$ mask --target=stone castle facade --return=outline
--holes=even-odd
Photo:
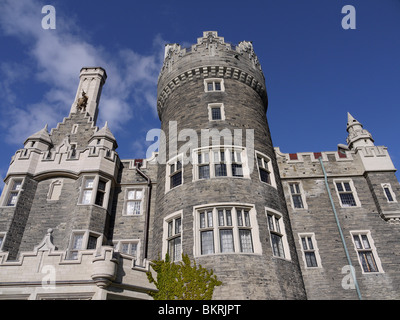
[[[206,32],[188,49],[176,44],[166,45],[165,58],[158,82],[157,107],[161,122],[160,149],[148,159],[120,159],[117,152],[118,144],[108,125],[98,128],[96,122],[102,88],[106,81],[106,71],[99,67],[82,68],[77,93],[68,116],[53,129],[44,128],[26,139],[23,147],[12,157],[0,202],[0,299],[149,299],[148,291],[156,288],[146,278],[150,260],[168,255],[177,262],[183,252],[202,265],[213,270],[223,284],[214,291],[214,299],[400,299],[400,292],[400,187],[387,147],[375,146],[372,136],[352,115],[348,114],[348,142],[329,152],[309,152],[286,154],[273,146],[266,116],[268,101],[264,75],[251,42],[244,41],[236,45],[229,44],[215,32]]]

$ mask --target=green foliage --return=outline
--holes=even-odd
[[[155,300],[211,300],[213,293],[215,287],[222,285],[222,281],[218,281],[212,270],[208,270],[199,265],[194,261],[192,266],[188,255],[182,254],[182,260],[178,265],[172,262],[168,254],[167,253],[164,260],[154,260],[151,265],[157,276],[155,280],[151,272],[152,271],[147,272],[147,276],[150,283],[154,283],[159,292],[148,292]]]

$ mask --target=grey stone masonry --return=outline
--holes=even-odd
[[[400,277],[398,270],[400,245],[399,225],[400,204],[396,201],[388,201],[382,185],[390,185],[393,199],[400,197],[400,187],[393,170],[374,172],[366,171],[362,161],[363,152],[359,151],[346,151],[344,156],[337,152],[285,154],[276,149],[278,162],[284,189],[295,241],[308,299],[359,299],[358,294],[350,273],[350,264],[354,267],[361,299],[399,299]],[[355,202],[346,205],[341,197],[336,184],[342,182],[348,182]],[[314,253],[317,257],[315,265],[307,264],[306,253],[310,249],[309,244],[305,250],[302,240],[305,237],[311,238]],[[301,189],[294,194],[301,193],[302,205],[296,204],[291,186],[296,183]],[[333,205],[329,196],[322,167],[317,158],[322,157]],[[364,235],[361,250],[354,239],[354,235]],[[369,260],[370,266],[363,265],[363,259]],[[339,227],[344,237],[344,245],[340,236]],[[385,164],[388,154],[380,159]],[[350,259],[350,263],[346,257],[346,246]],[[336,222],[334,210],[337,214],[339,223]],[[375,166],[379,167],[379,158]]]

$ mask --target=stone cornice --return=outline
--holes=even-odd
[[[203,78],[203,79],[215,77],[227,79],[232,79],[237,80],[247,85],[255,90],[263,101],[266,107],[267,103],[267,94],[265,86],[261,83],[252,75],[238,68],[225,66],[207,65],[209,66],[204,66],[193,68],[183,72],[167,83],[163,88],[159,88],[159,92],[157,100],[157,110],[160,117],[163,106],[172,92],[183,83],[185,83],[194,79],[198,79]]]

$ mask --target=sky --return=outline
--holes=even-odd
[[[204,31],[216,31],[228,42],[252,41],[265,76],[269,100],[267,116],[274,145],[286,153],[334,151],[339,143],[346,143],[347,112],[351,113],[372,134],[376,145],[387,147],[396,168],[400,168],[400,104],[400,0],[301,0],[254,0],[250,2],[231,0],[210,1],[152,0],[145,1],[121,0],[62,0],[54,1],[24,0],[0,0],[0,177],[0,189],[11,159],[17,149],[23,148],[25,139],[48,124],[49,130],[68,116],[79,82],[80,68],[88,66],[100,66],[106,69],[108,77],[100,101],[97,125],[102,128],[106,120],[118,142],[120,159],[145,158],[147,149],[154,141],[146,141],[146,135],[152,129],[160,128],[156,107],[158,73],[162,67],[165,43],[178,43],[185,47],[195,43]],[[43,29],[41,20],[47,15],[41,11],[46,4],[55,7],[55,29]],[[348,14],[341,11],[346,4],[355,8],[355,29],[344,29],[341,21]]]

